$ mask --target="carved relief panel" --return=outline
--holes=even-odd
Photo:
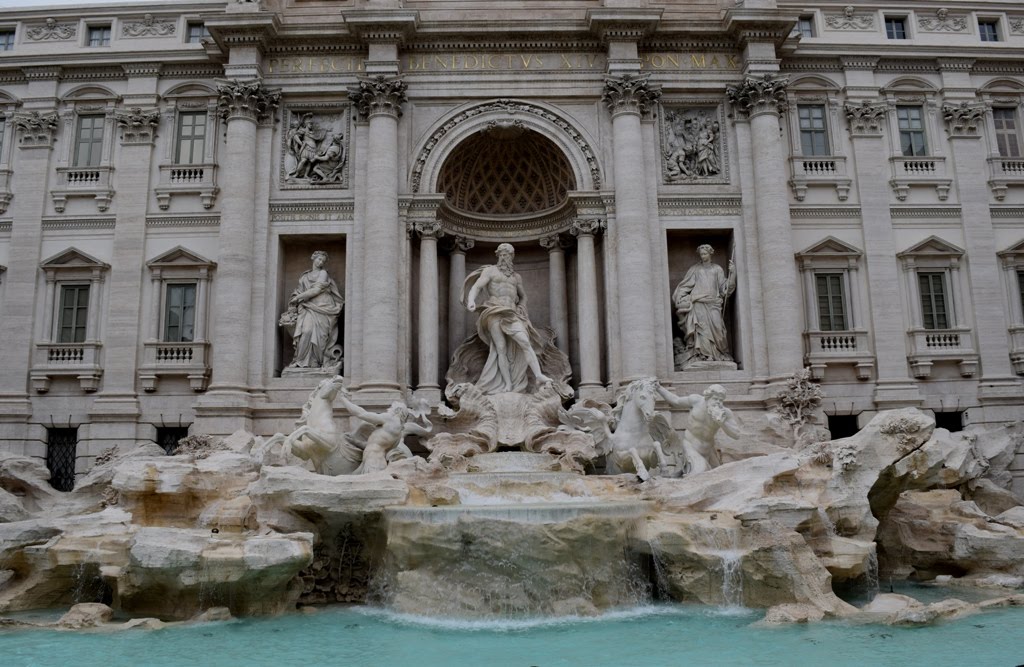
[[[661,141],[663,181],[667,184],[711,183],[728,183],[729,179],[724,129],[724,116],[720,106],[699,106],[663,105],[661,116]]]
[[[286,110],[286,131],[282,133],[281,168],[281,185],[282,189],[349,188],[348,162],[350,141],[350,107],[346,105],[306,105],[290,107]]]

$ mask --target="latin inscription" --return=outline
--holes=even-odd
[[[406,54],[402,58],[402,71],[406,73],[436,73],[466,71],[587,71],[604,72],[607,65],[605,54],[592,53],[459,53]],[[741,57],[733,53],[707,52],[659,52],[643,54],[641,68],[646,71],[725,70],[739,70]],[[298,57],[269,58],[268,73],[272,75],[356,74],[363,72],[364,56],[347,55],[343,56]]]

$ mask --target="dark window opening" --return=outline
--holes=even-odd
[[[158,444],[163,448],[167,455],[174,455],[178,447],[179,441],[187,437],[189,428],[185,427],[158,427],[156,439]]]
[[[905,21],[903,18],[886,18],[885,21],[886,35],[888,39],[896,39],[900,40],[907,39],[907,35]]]
[[[936,428],[943,428],[951,432],[958,432],[962,431],[964,426],[963,421],[964,411],[954,411],[952,412],[936,412],[935,415]]]
[[[46,465],[50,472],[50,485],[58,491],[67,492],[73,490],[75,482],[75,472],[78,436],[77,428],[49,428],[47,434]]]
[[[850,437],[858,433],[860,429],[858,425],[858,415],[827,415],[827,425],[833,440]]]

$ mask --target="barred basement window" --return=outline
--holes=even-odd
[[[156,439],[159,446],[165,451],[167,455],[174,455],[178,447],[179,440],[188,437],[188,426],[184,427],[158,427]]]
[[[75,471],[78,437],[77,428],[48,428],[47,436],[46,465],[50,472],[50,483],[52,487],[59,491],[67,492],[73,490],[75,482]]]
[[[951,432],[959,432],[963,430],[963,421],[964,411],[951,411],[949,412],[935,412],[935,424],[936,428],[943,428]]]
[[[852,436],[859,432],[857,415],[827,415],[827,426],[833,440]]]

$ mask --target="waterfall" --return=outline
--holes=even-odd
[[[743,607],[743,597],[742,560],[743,552],[738,549],[721,551],[717,555],[721,558],[722,578],[722,594],[726,607]]]
[[[816,512],[828,538],[833,538],[837,537],[837,532],[835,523],[831,520],[824,507],[818,507]]]
[[[877,550],[873,549],[868,555],[867,564],[865,572],[865,585],[869,600],[874,598],[879,592],[879,566],[877,554]]]

